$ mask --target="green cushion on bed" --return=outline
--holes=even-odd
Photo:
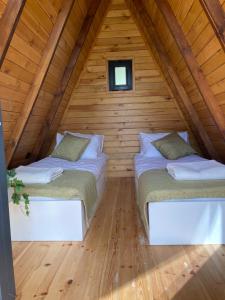
[[[78,161],[84,151],[88,145],[90,140],[89,139],[73,136],[69,134],[66,134],[58,146],[54,150],[51,155],[53,157],[59,158],[71,161]]]
[[[166,158],[170,160],[174,160],[183,157],[193,154],[194,154],[198,153],[188,144],[176,133],[172,133],[160,139],[153,142],[152,143],[161,154]]]

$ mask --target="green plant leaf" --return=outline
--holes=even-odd
[[[21,199],[21,195],[14,192],[12,195],[12,197],[13,203],[19,205]]]
[[[26,193],[22,193],[23,188],[25,187],[24,183],[20,180],[16,178],[16,172],[13,168],[12,170],[7,170],[7,181],[8,187],[14,188],[13,189],[12,200],[14,204],[20,204],[21,200],[25,201],[24,202],[24,206],[26,214],[27,215],[29,215],[29,195]]]

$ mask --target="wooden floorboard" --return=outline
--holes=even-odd
[[[220,300],[225,299],[225,246],[148,246],[142,226],[140,222],[135,202],[134,182],[132,178],[109,178],[103,200],[98,210],[84,242],[49,243],[45,242],[35,243],[13,243],[15,274],[17,290],[17,299],[37,299],[56,300],[60,299],[79,300],[116,299],[139,300],[143,299],[150,300]]]

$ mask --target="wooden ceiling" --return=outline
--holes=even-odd
[[[0,0],[0,31],[2,35],[0,46],[0,94],[3,117],[7,160],[10,165],[29,162],[45,155],[60,124],[74,89],[106,15],[110,2],[106,0],[89,1],[85,0],[34,0]],[[225,0],[125,0],[127,5],[149,49],[153,55],[188,125],[205,153],[212,157],[225,161],[225,56],[224,52],[225,36]],[[125,1],[119,0],[114,0],[113,4],[115,8],[120,6]]]

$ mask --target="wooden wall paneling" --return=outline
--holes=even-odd
[[[206,104],[223,138],[225,138],[225,127],[224,116],[209,85],[199,65],[196,60],[191,48],[187,41],[181,28],[168,2],[169,1],[156,0],[156,3],[159,9],[165,18],[167,24],[170,29],[173,36],[186,62],[189,69]]]
[[[97,133],[105,135],[104,151],[109,157],[107,176],[134,176],[133,159],[135,154],[139,152],[139,146],[138,133],[142,131],[146,132],[153,131],[160,131],[185,130],[186,126],[176,107],[174,99],[171,95],[163,78],[149,50],[146,46],[143,38],[135,23],[128,7],[124,1],[117,1],[113,0],[109,8],[108,12],[105,18],[100,32],[96,39],[77,84],[74,88],[70,101],[60,126],[60,131],[68,130],[89,133]],[[107,59],[133,59],[134,73],[134,90],[121,92],[109,92],[107,81]],[[166,105],[168,107],[168,111],[163,110]]]
[[[42,56],[44,47],[47,43],[49,33],[45,26],[46,21],[43,21],[43,17],[49,19],[48,15],[42,12],[41,2],[36,1],[40,7],[30,5],[31,0],[27,0],[26,3],[12,39],[3,64],[1,68],[0,77],[1,101],[3,113],[4,132],[5,146],[7,147],[17,120],[11,118],[6,120],[5,116],[10,114],[15,111],[22,110],[24,101],[30,89],[36,73],[38,69],[38,65]],[[56,7],[56,13],[58,13],[59,8]]]
[[[10,43],[15,30],[19,19],[23,10],[26,0],[8,0],[7,4],[3,13],[0,20],[0,30],[1,34],[0,45],[0,66],[1,68],[3,62]]]
[[[11,45],[10,46],[7,52],[7,56],[4,60],[4,63],[1,67],[0,78],[0,82],[1,100],[1,104],[3,111],[4,134],[5,144],[9,143],[9,138],[11,130],[16,120],[12,117],[12,113],[20,107],[21,108],[22,99],[23,99],[29,88],[29,84],[17,79],[18,78],[13,77],[11,73],[17,73],[18,77],[22,74],[21,70],[13,68],[15,65],[10,59],[16,62],[23,62],[22,58],[18,60],[18,51],[16,54],[12,50],[11,44],[16,37],[16,33],[8,39],[12,39],[10,45],[9,41],[7,46]],[[4,25],[5,29],[12,29],[16,27],[16,32],[18,32],[19,25],[21,24],[21,20],[25,10],[24,7],[25,1],[14,1],[15,5],[13,9],[13,1],[9,1],[8,4],[8,11],[10,15],[7,19],[8,23],[12,21],[12,27],[8,26]],[[17,9],[18,11],[18,16],[13,15]],[[4,38],[0,41],[4,43]],[[8,32],[6,31],[1,30],[1,32]],[[19,23],[19,15],[21,16]],[[16,103],[14,100],[20,101]],[[6,55],[6,50],[5,53],[2,57]],[[12,112],[10,107],[13,108]],[[23,14],[21,14],[23,8]],[[13,18],[15,19],[13,24]],[[5,1],[5,6],[7,1]],[[3,60],[0,62],[3,63]],[[3,21],[3,19],[0,20]]]
[[[79,30],[79,24],[82,20],[82,16],[79,14],[80,10],[78,1],[76,1],[74,5],[62,34],[43,84],[40,91],[37,99],[30,115],[19,144],[15,152],[13,161],[22,161],[24,157],[29,157],[33,146],[34,139],[38,137],[41,125],[46,116],[48,110],[51,105],[50,100],[53,96],[55,92],[61,76],[67,63],[67,58],[71,49],[70,50],[71,39],[70,35],[74,36],[73,35],[75,31]],[[42,9],[45,13],[51,6],[51,9],[45,17],[50,19],[49,15],[57,16],[63,5],[63,1],[60,0],[56,2],[50,1],[39,1]],[[37,37],[37,31],[35,31],[36,38],[42,41],[46,40],[45,43],[46,44],[48,40],[41,38],[43,39]],[[50,20],[55,23],[55,16]],[[31,16],[35,15],[32,11]],[[28,160],[23,162],[26,163],[30,161]],[[23,23],[25,23],[23,17],[22,19]],[[26,138],[30,135],[32,138]],[[73,13],[75,10],[78,14]],[[49,34],[47,30],[44,31]],[[26,69],[29,67],[27,65]]]
[[[187,34],[191,31],[193,24],[198,20],[199,16],[202,12],[201,6],[199,2],[200,1],[194,1],[190,9],[187,13],[186,16],[183,21],[182,25],[183,31],[184,29]],[[185,69],[186,65],[183,62],[183,58],[181,55],[179,60],[178,58],[173,66],[177,68],[176,69],[184,67],[183,70],[183,71],[187,70]],[[174,40],[172,38],[171,40],[171,44],[172,44]],[[187,17],[187,16],[191,16],[191,20],[188,18]]]
[[[201,121],[221,158],[225,159],[225,145],[222,135],[212,135],[212,128],[214,132],[216,129],[215,124],[209,115],[208,110],[201,95],[181,54],[174,39],[169,30],[167,25],[154,0],[148,0],[144,1],[149,14],[154,18],[154,22],[158,37],[160,38],[179,77],[196,111],[200,115],[201,113]],[[176,3],[183,2],[180,0],[170,0],[170,4],[174,6],[174,12],[178,18],[183,31],[184,31],[186,38],[190,44],[198,62],[207,80],[210,72],[224,65],[225,59],[224,52],[214,33],[212,28],[209,30],[210,25],[206,15],[199,1],[194,1],[193,5],[182,23],[180,20],[179,14],[176,9]],[[223,110],[223,81],[225,72],[225,68],[223,72],[218,73],[217,81],[214,85],[217,92],[221,91],[219,94],[215,95],[219,105]],[[203,42],[204,47],[200,47],[200,40],[208,41],[208,43]],[[200,107],[204,108],[204,119],[203,114],[199,109]]]
[[[223,8],[219,0],[200,0],[200,2],[206,13],[209,19],[209,20],[213,27],[214,31],[216,34],[224,50],[225,50],[225,13]]]
[[[82,73],[76,89],[76,95],[71,97],[77,102],[67,105],[84,63],[92,40],[96,37],[96,29],[91,29],[79,58],[76,69],[71,78],[55,117],[54,123],[47,138],[51,139],[65,110],[72,123],[68,122],[62,123],[60,129],[80,130],[84,132],[106,132],[106,147],[110,153],[109,174],[118,175],[121,167],[117,165],[116,161],[120,156],[120,161],[124,168],[120,173],[126,174],[126,168],[133,172],[131,163],[123,164],[124,153],[113,153],[113,149],[120,143],[127,153],[132,157],[137,146],[137,133],[131,134],[134,130],[139,131],[160,130],[164,127],[170,129],[185,127],[184,120],[174,120],[175,109],[172,102],[176,100],[189,124],[193,123],[179,95],[173,87],[174,83],[169,73],[165,71],[165,79],[172,88],[172,96],[162,79],[160,72],[146,56],[146,46],[135,25],[129,11],[122,0],[114,0],[108,17],[104,20],[104,24],[97,43],[93,46],[94,56],[86,62],[87,71]],[[62,4],[62,0],[52,1],[34,1],[28,0],[23,11],[0,72],[0,83],[1,103],[3,110],[4,134],[5,142],[8,146],[11,141],[11,136],[37,72],[42,56],[52,28]],[[223,115],[225,114],[225,54],[209,20],[199,1],[193,1],[169,0],[170,5],[198,63]],[[80,25],[87,10],[87,1],[83,0],[76,1],[77,9],[68,21],[68,28],[59,40],[58,45],[34,106],[29,117],[22,136],[14,154],[14,160],[22,160],[32,151],[39,135],[41,125],[49,111],[64,69],[68,62],[74,43],[74,32],[72,28],[80,29]],[[213,115],[209,111],[180,51],[154,0],[143,0],[152,19],[159,38],[163,43],[164,49],[200,121],[217,152],[224,156],[225,150],[224,140],[215,126]],[[109,57],[118,58],[123,52],[124,58],[131,57],[134,49],[139,52],[139,56],[135,58],[136,73],[135,86],[135,95],[121,94],[105,97],[106,90],[104,86],[106,81],[105,62]],[[170,97],[171,102],[167,102],[170,120],[163,114],[161,104],[153,103],[157,97],[159,102],[165,97]],[[0,0],[0,16],[5,9],[7,1]],[[161,112],[162,116],[161,127],[153,116]],[[195,126],[190,125],[197,139],[201,142]],[[152,51],[158,63],[162,68],[156,51]],[[84,121],[88,116],[91,120],[85,124],[76,122]],[[221,0],[220,5],[224,11],[225,1]],[[79,113],[79,118],[72,117],[75,113]],[[90,92],[87,99],[87,84]],[[161,95],[156,95],[161,87]],[[120,96],[120,104],[116,98]],[[125,32],[129,30],[130,36]],[[121,122],[123,117],[126,122]],[[125,135],[126,129],[129,134]],[[100,122],[101,117],[104,123]]]
[[[5,10],[7,2],[5,2],[1,0],[0,3],[0,18],[1,18]]]
[[[51,107],[54,96],[60,83],[63,71],[68,63],[70,54],[71,54],[75,38],[78,34],[82,21],[84,17],[83,12],[80,7],[80,3],[85,1],[76,1],[71,12],[64,29],[60,39],[56,50],[42,87],[39,96],[33,109],[26,127],[22,138],[19,146],[15,154],[15,160],[22,160],[31,155],[33,148],[39,136],[40,131],[43,123],[46,119],[48,117],[48,113]],[[35,139],[30,139],[28,144],[26,139],[29,134],[37,138]]]
[[[167,80],[168,84],[172,91],[176,99],[181,99],[183,105],[188,113],[189,116],[187,120],[187,123],[193,122],[195,128],[194,132],[193,132],[197,139],[200,137],[205,147],[202,150],[207,153],[211,156],[215,158],[220,158],[214,147],[195,110],[181,82],[174,69],[169,57],[166,52],[162,44],[158,38],[154,25],[149,16],[143,3],[134,0],[128,2],[131,9],[139,26],[143,33],[149,46],[152,50],[158,63],[161,67],[164,75]],[[183,111],[182,107],[180,111]],[[178,105],[180,103],[177,101]]]
[[[68,0],[62,9],[59,13],[55,24],[50,35],[48,42],[42,56],[38,70],[36,74],[35,79],[29,92],[26,99],[23,110],[20,115],[18,119],[11,138],[11,143],[8,145],[6,154],[7,156],[7,160],[8,164],[9,164],[17,147],[19,142],[22,135],[28,119],[37,98],[47,72],[54,54],[58,42],[62,32],[65,24],[73,5],[74,0]]]
[[[79,34],[76,41],[67,66],[62,77],[50,110],[48,116],[40,133],[41,144],[37,143],[33,149],[32,158],[34,159],[38,157],[41,157],[46,154],[52,142],[52,138],[49,138],[49,134],[56,128],[59,121],[58,115],[62,116],[65,109],[69,100],[68,89],[70,89],[69,96],[71,93],[74,85],[78,79],[83,66],[80,62],[84,63],[86,56],[82,53],[84,52],[88,53],[93,41],[94,40],[99,29],[99,22],[96,26],[96,19],[101,20],[100,18],[104,15],[108,5],[108,3],[103,0],[99,0],[91,3],[86,16],[81,27]],[[70,84],[71,80],[73,83],[72,87]],[[102,15],[98,15],[100,11]]]
[[[58,13],[61,8],[61,4],[62,4],[61,0],[57,1],[51,1],[41,0],[36,1],[40,3],[42,8],[44,11],[48,16],[52,23],[55,23],[57,18]]]

